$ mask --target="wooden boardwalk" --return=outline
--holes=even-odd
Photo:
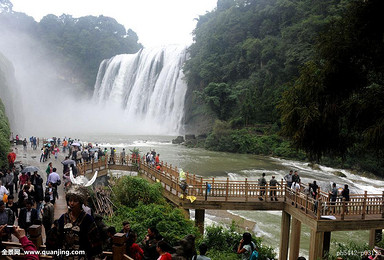
[[[184,192],[180,187],[179,171],[177,167],[161,162],[162,168],[158,170],[141,159],[133,160],[128,157],[123,160],[129,163],[123,165],[120,157],[116,156],[113,164],[108,164],[108,157],[95,163],[91,162],[78,165],[80,173],[91,177],[94,171],[98,170],[100,175],[107,174],[108,170],[137,171],[140,176],[152,182],[160,182],[164,189],[163,195],[170,201],[184,210],[195,209],[195,221],[200,230],[204,230],[204,217],[206,209],[223,210],[282,210],[280,249],[279,259],[297,259],[299,252],[301,225],[302,223],[311,228],[309,260],[316,260],[324,256],[330,245],[330,236],[332,231],[370,230],[370,239],[369,243],[372,249],[375,243],[375,235],[378,230],[384,229],[384,194],[369,194],[365,192],[361,194],[350,194],[350,201],[344,201],[338,198],[336,202],[330,202],[330,194],[319,190],[319,195],[316,200],[304,192],[309,188],[303,184],[300,191],[295,191],[289,188],[282,179],[278,188],[268,186],[260,187],[256,181],[247,180],[233,180],[218,178],[205,178],[186,172],[186,182],[188,187]],[[275,190],[278,201],[271,201],[270,192]]]

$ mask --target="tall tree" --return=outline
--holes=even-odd
[[[376,154],[382,154],[384,146],[384,134],[382,130],[384,126],[384,79],[383,75],[384,67],[384,27],[384,17],[382,13],[384,2],[379,0],[371,0],[367,1],[355,0],[349,2],[348,7],[338,20],[333,21],[328,28],[321,36],[318,43],[316,57],[303,68],[300,76],[293,87],[285,93],[280,106],[282,113],[283,131],[285,135],[291,137],[297,147],[306,150],[312,158],[318,159],[325,154],[345,155],[351,149],[357,145],[363,144],[367,151],[372,151]]]

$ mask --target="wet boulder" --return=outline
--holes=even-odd
[[[183,136],[178,136],[177,138],[172,140],[172,144],[180,144],[184,142],[184,140]]]

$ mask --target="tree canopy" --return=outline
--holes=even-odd
[[[57,66],[57,73],[59,77],[71,82],[85,86],[88,91],[92,92],[100,63],[105,59],[110,58],[118,54],[137,52],[142,46],[138,41],[138,35],[131,29],[126,30],[124,26],[120,24],[113,18],[104,16],[88,16],[75,18],[67,14],[57,16],[50,14],[42,18],[40,22],[35,22],[33,18],[23,13],[13,12],[11,3],[7,0],[2,0],[6,5],[8,10],[0,13],[0,33],[7,31],[16,34],[27,35],[39,42],[41,46],[45,47],[46,52],[39,54],[44,58],[49,57],[53,66]]]
[[[185,70],[190,88],[206,96],[205,101],[214,112],[218,118],[223,119],[221,112],[224,108],[219,111],[212,106],[212,101],[221,99],[222,92],[230,93],[232,101],[221,105],[232,111],[225,120],[235,120],[244,125],[259,123],[275,123],[279,121],[279,116],[276,106],[281,97],[281,93],[288,87],[288,83],[298,76],[299,66],[308,61],[313,54],[312,44],[314,44],[316,36],[333,15],[337,12],[340,2],[335,0],[320,1],[266,0],[219,0],[216,9],[198,18],[198,22],[194,34],[194,42],[189,50],[191,58],[186,63]],[[206,88],[211,89],[213,85],[223,87],[223,91],[216,91],[216,97],[207,92]]]
[[[384,135],[382,130],[384,126],[384,79],[383,75],[384,63],[384,29],[381,25],[384,21],[381,11],[384,6],[384,2],[377,0],[364,1],[357,0],[351,1],[339,19],[333,20],[319,38],[316,47],[316,55],[302,68],[300,76],[296,81],[293,87],[285,93],[280,105],[282,111],[283,133],[291,138],[296,146],[307,151],[315,160],[326,154],[345,155],[358,147],[366,153],[372,151],[377,155],[382,155],[384,144]]]

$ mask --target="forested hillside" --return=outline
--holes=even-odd
[[[10,148],[10,144],[9,139],[11,134],[10,131],[10,127],[7,115],[6,114],[5,107],[2,100],[5,97],[7,97],[10,86],[8,85],[9,81],[8,79],[9,67],[9,63],[4,56],[0,52],[0,169],[7,165],[7,155]]]
[[[9,36],[16,40],[18,36],[27,35],[39,42],[40,47],[44,47],[44,53],[41,53],[42,58],[49,57],[52,65],[58,68],[57,77],[73,84],[79,85],[92,92],[99,66],[102,60],[123,53],[136,53],[142,46],[138,42],[138,37],[135,32],[130,29],[126,30],[124,26],[120,24],[113,18],[102,16],[97,17],[93,16],[89,16],[77,18],[64,14],[59,17],[52,15],[47,15],[39,22],[34,21],[33,18],[23,13],[12,12],[12,3],[8,0],[1,0],[0,21],[0,33],[4,36]],[[36,48],[35,52],[40,50],[40,48]]]
[[[376,28],[383,20],[374,10],[383,10],[380,1],[353,1],[333,0],[321,1],[299,0],[219,0],[215,10],[199,17],[194,34],[195,43],[189,49],[191,57],[185,67],[190,93],[188,103],[187,123],[206,120],[213,128],[205,142],[205,147],[216,150],[264,154],[303,158],[305,152],[308,159],[316,161],[321,160],[346,166],[366,169],[380,174],[381,165],[380,160],[382,153],[382,106],[382,69],[383,31]],[[298,154],[291,148],[297,148]],[[286,138],[281,137],[282,132]]]
[[[217,118],[221,120],[232,121],[235,125],[246,126],[258,123],[264,123],[271,124],[280,122],[276,106],[281,97],[281,94],[298,75],[299,67],[309,60],[313,54],[313,45],[317,35],[333,16],[338,14],[340,0],[313,1],[307,0],[219,0],[216,10],[199,17],[194,34],[195,43],[190,47],[191,58],[185,66],[188,81],[191,92],[198,91],[196,96],[213,111]]]

